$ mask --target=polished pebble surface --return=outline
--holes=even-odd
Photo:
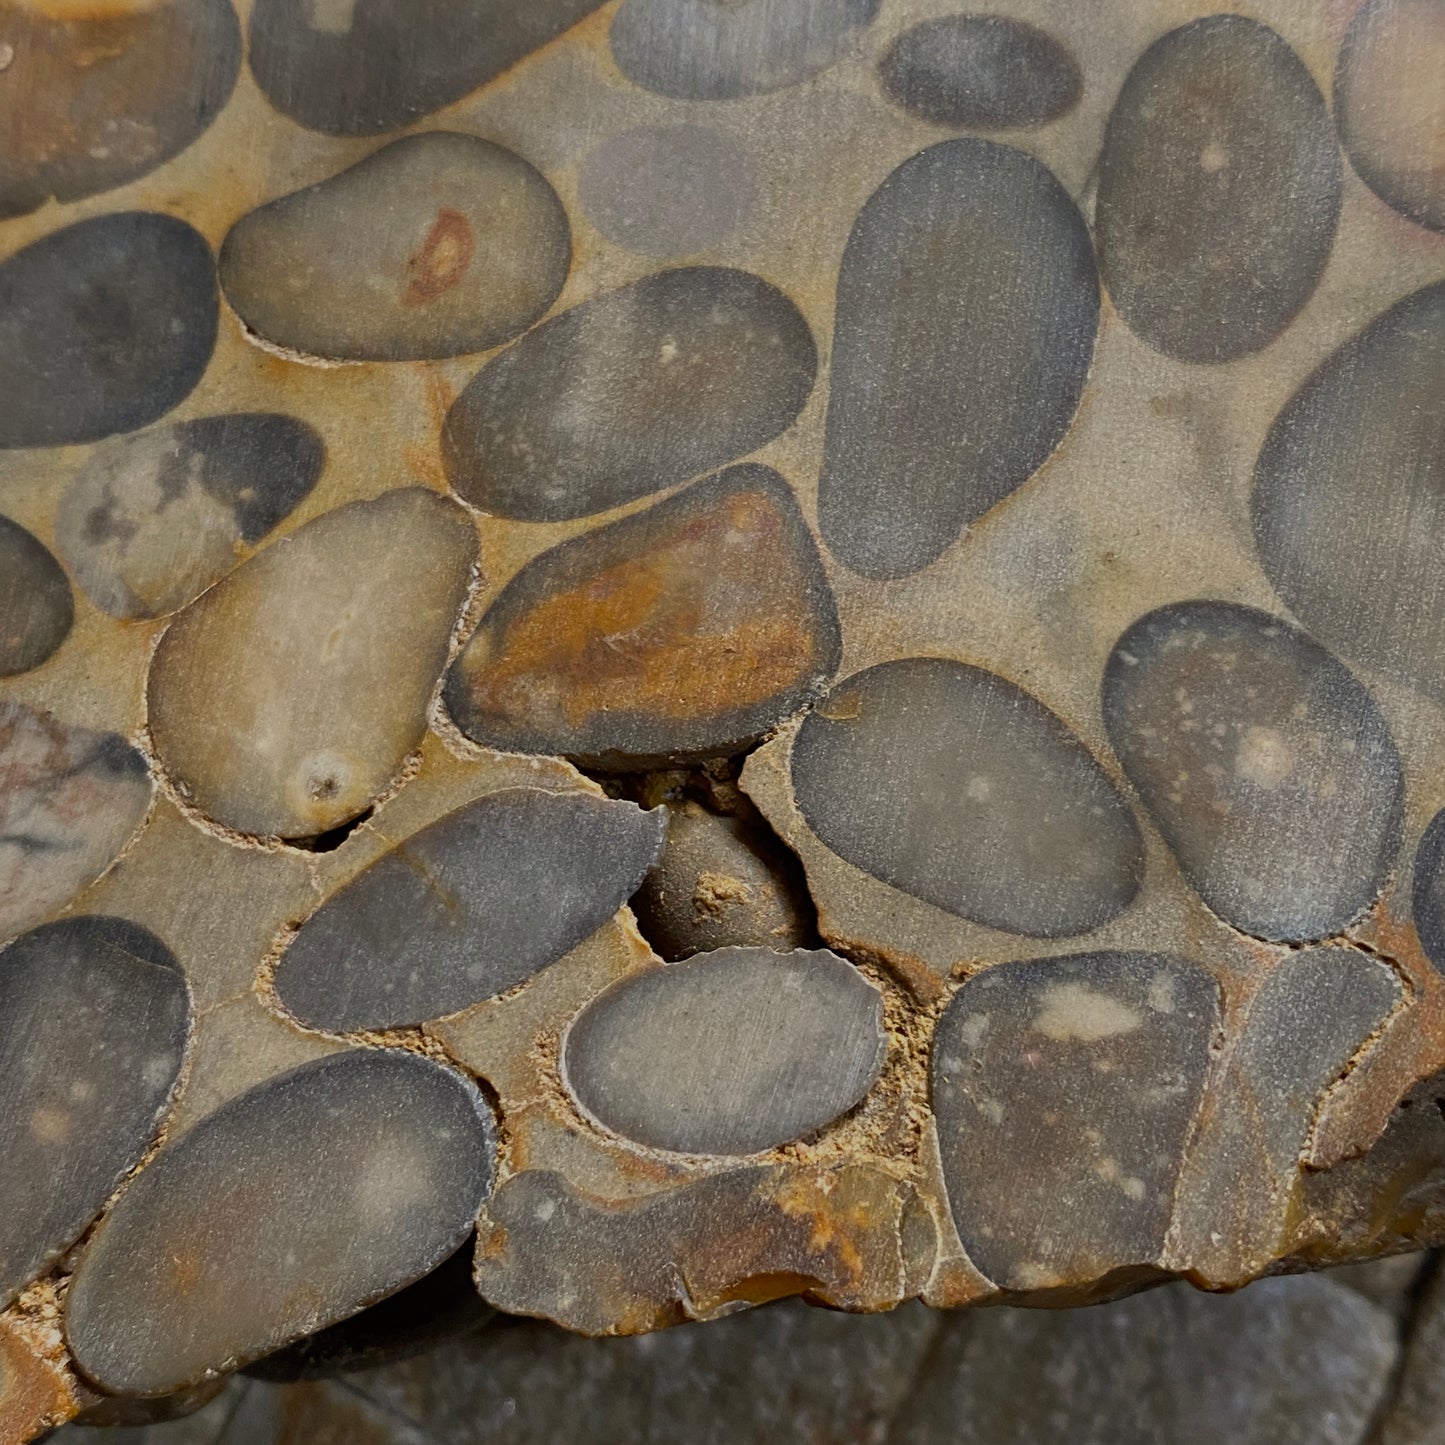
[[[840,1310],[1095,1303],[1172,1278],[1227,1292],[1261,1278],[1445,1244],[1445,314],[1441,0],[1253,0],[1217,14],[1183,0],[979,0],[0,0],[0,1228],[0,1443],[20,1445],[70,1415],[134,1425],[197,1407],[239,1368],[305,1371],[502,1310],[601,1335],[650,1332],[794,1294]],[[984,1433],[968,1410],[898,1403],[851,1435]],[[1112,1414],[1089,1435],[1149,1433]],[[980,1365],[966,1395],[1003,1399]]]

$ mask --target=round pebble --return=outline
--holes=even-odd
[[[73,594],[65,572],[44,544],[17,523],[0,514],[0,677],[23,673],[41,665],[61,646],[71,630],[74,612]]]

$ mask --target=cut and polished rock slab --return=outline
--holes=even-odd
[[[439,130],[394,141],[338,175],[264,205],[238,221],[226,237],[218,263],[227,300],[250,329],[268,342],[303,354],[347,360],[402,361],[440,358],[493,348],[521,333],[547,310],[562,287],[571,261],[571,235],[565,211],[550,183],[520,155],[472,135]],[[334,239],[343,232],[366,240],[339,250]]]
[[[118,734],[67,726],[48,713],[0,698],[0,938],[7,938],[47,918],[108,867],[140,826],[150,806],[154,789],[143,756]]]
[[[1023,151],[979,138],[942,142],[904,161],[869,199],[851,230],[838,279],[827,427],[819,492],[819,526],[829,549],[851,570],[876,579],[907,575],[931,564],[971,525],[1028,479],[1059,444],[1079,403],[1092,356],[1099,309],[1098,283],[1087,227],[1070,197],[1043,163]]]
[[[66,1328],[69,1348],[85,1375],[107,1390],[140,1395],[162,1395],[248,1362],[351,1314],[431,1271],[462,1242],[491,1187],[495,1138],[490,1112],[475,1087],[454,1072],[420,1056],[396,1050],[346,1051],[282,1075],[225,1104],[154,1160],[128,1187],[89,1243],[69,1291]]]
[[[1202,967],[1176,956],[1135,953],[1094,953],[997,965],[971,977],[954,996],[939,1023],[932,1064],[932,1103],[938,1122],[940,1154],[954,1222],[973,1262],[999,1286],[1017,1291],[1084,1289],[1118,1275],[1143,1277],[1162,1261],[1184,1149],[1201,1097],[1220,1016],[1217,984]]]
[[[180,609],[236,565],[242,547],[257,544],[305,499],[317,482],[326,458],[325,444],[315,429],[294,417],[276,413],[231,413],[167,425],[99,446],[61,498],[56,518],[57,544],[84,591],[99,608],[118,618],[151,618]]]
[[[214,258],[204,238],[183,220],[156,212],[127,211],[97,216],[51,232],[0,263],[0,449],[75,444],[139,428],[159,418],[188,395],[200,379],[211,356],[218,325]]]
[[[816,352],[809,326],[787,295],[758,275],[721,267],[686,267],[657,273],[564,312],[494,359],[475,376],[448,413],[442,441],[448,476],[462,498],[492,515],[527,521],[554,521],[596,513],[665,489],[751,452],[790,426],[815,384]]]
[[[75,602],[67,576],[49,549],[25,528],[0,514],[0,677],[26,672],[44,663],[60,647],[72,628]]]
[[[311,1027],[339,1033],[421,1024],[504,992],[556,961],[612,917],[638,886],[662,844],[664,819],[624,802],[583,794],[512,788],[479,798],[408,838],[327,900],[303,925],[278,964],[274,984],[282,1005]]]
[[[184,797],[218,823],[245,833],[293,837],[320,834],[354,817],[371,803],[424,734],[426,707],[441,668],[476,556],[475,533],[457,506],[422,488],[405,488],[335,509],[265,549],[176,616],[157,647],[149,672],[149,720],[156,750]]]
[[[886,1049],[881,993],[850,964],[826,950],[777,953],[761,948],[723,948],[629,978],[605,990],[572,1022],[563,1044],[562,1073],[571,1094],[594,1119],[620,1136],[655,1148],[691,1154],[744,1155],[758,1153],[822,1128],[859,1103],[879,1074]]]
[[[1232,361],[1273,341],[1312,295],[1330,255],[1340,205],[1341,164],[1326,104],[1306,66],[1285,40],[1267,25],[1241,15],[1220,14],[1192,21],[1157,40],[1132,68],[1110,116],[1099,167],[1096,225],[1101,271],[1110,296],[1132,329],[1154,348],[1178,359],[1203,363]]]
[[[1102,687],[1104,717],[1117,754],[1192,885],[1223,920],[1246,932],[1282,941],[1324,938],[1344,928],[1378,894],[1400,843],[1404,782],[1399,754],[1376,702],[1351,672],[1310,638],[1280,618],[1252,608],[1208,600],[1169,605],[1140,619],[1117,641]]]
[[[443,700],[459,728],[480,743],[512,751],[555,753],[629,768],[666,758],[702,757],[736,750],[813,701],[838,666],[840,643],[834,600],[814,542],[785,480],[767,467],[743,464],[703,480],[653,507],[559,545],[528,563],[501,589],[448,675]]]
[[[177,959],[155,934],[119,919],[81,915],[36,929],[0,950],[0,1186],[0,1308],[53,1263],[97,1216],[116,1184],[146,1153],[171,1103],[184,1058],[191,1022],[190,994]]]
[[[1115,784],[1069,728],[1039,701],[997,674],[942,658],[908,658],[877,666],[840,682],[802,724],[792,755],[792,783],[806,824],[830,849],[874,877],[947,911],[1008,932],[1044,938],[1084,933],[1116,916],[1130,904],[1142,874],[1140,834]]]

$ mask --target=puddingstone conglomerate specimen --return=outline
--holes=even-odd
[[[238,1368],[287,1378],[511,1311],[598,1335],[649,1331],[794,1294],[845,1310],[1097,1302],[1180,1277],[1210,1289],[1445,1241],[1445,215],[1441,0],[1260,0],[1214,15],[1177,0],[951,7],[940,0],[106,0],[0,0],[0,892],[0,1445],[33,1439],[68,1416],[137,1421],[197,1408]]]

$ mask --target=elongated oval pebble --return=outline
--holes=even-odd
[[[465,500],[494,515],[527,521],[555,521],[598,512],[666,488],[752,451],[789,427],[813,390],[816,350],[806,321],[783,292],[757,276],[728,268],[690,267],[660,272],[566,311],[487,364],[463,391],[447,417],[442,442],[450,482]]]
[[[425,710],[477,555],[476,534],[459,507],[424,489],[407,487],[335,509],[259,553],[177,615],[154,652],[148,684],[149,720],[157,752],[185,794],[207,815],[241,832],[292,837],[316,835],[351,819],[371,802],[425,731]]]
[[[1255,541],[1265,570],[1282,598],[1321,641],[1355,664],[1401,679],[1438,698],[1445,696],[1445,574],[1440,567],[1438,538],[1445,532],[1445,408],[1440,402],[1445,366],[1445,281],[1408,294],[1325,359],[1278,414],[1256,462],[1251,506]]]
[[[959,916],[1014,933],[1051,938],[1086,932],[1118,915],[1132,900],[1142,872],[1141,839],[1127,807],[1109,778],[1075,735],[1039,701],[996,674],[942,658],[910,658],[875,666],[840,682],[802,724],[792,754],[792,785],[805,821],[826,845],[852,864],[899,889]]]
[[[546,311],[560,290],[571,262],[571,234],[564,208],[548,181],[519,155],[475,136],[434,131],[392,142],[340,174],[261,206],[236,222],[220,250],[220,278],[228,300],[249,328],[268,341],[305,354],[352,360],[395,361],[441,358],[495,347],[521,332]]]
[[[636,889],[663,844],[664,815],[592,795],[512,788],[470,802],[405,840],[334,895],[305,922],[278,965],[274,983],[281,1002],[305,1024],[335,1032],[415,1025],[461,1009],[509,989],[560,958],[612,917]]]
[[[158,213],[130,211],[98,216],[52,232],[0,263],[0,448],[52,446],[88,442],[149,424],[181,401],[198,382],[210,358],[219,320],[213,256],[204,238],[184,221]]]
[[[525,565],[500,592],[448,674],[443,699],[458,727],[479,742],[507,751],[559,753],[626,769],[656,760],[714,756],[737,750],[815,698],[837,667],[841,643],[833,597],[810,533],[786,482],[767,467],[743,464],[704,480],[647,510],[563,543]]]
[[[59,648],[71,630],[74,614],[74,602],[69,580],[51,552],[28,529],[0,514],[0,677],[22,673],[41,665]]]
[[[1311,297],[1331,251],[1341,196],[1341,165],[1327,106],[1307,69],[1287,43],[1269,27],[1243,16],[1224,14],[1191,21],[1156,41],[1130,71],[1109,120],[1099,170],[1096,234],[1104,285],[1130,328],[1153,348],[1184,361],[1214,363],[1234,360],[1271,342]]]
[[[26,214],[52,197],[65,203],[118,186],[147,174],[186,148],[209,126],[229,98],[240,68],[241,30],[230,0],[154,0],[145,4],[108,7],[42,6],[6,0],[0,6],[0,40],[17,69],[0,90],[0,134],[7,138],[0,160],[0,218]]]
[[[1018,1291],[1089,1285],[1116,1270],[1155,1264],[1162,1255],[1183,1151],[1206,1078],[1219,1017],[1218,987],[1207,972],[1187,959],[1161,954],[1104,952],[997,965],[971,977],[954,996],[939,1022],[932,1055],[932,1100],[949,1203],[968,1256],[993,1282]]]
[[[319,477],[327,452],[320,436],[303,421],[279,413],[231,413],[172,424],[99,446],[62,496],[56,520],[57,543],[83,589],[98,607],[118,618],[158,617],[184,606],[236,565],[238,546],[257,543],[308,495]]]
[[[607,1129],[654,1148],[694,1154],[747,1155],[780,1145],[825,1126],[861,1101],[879,1073],[886,1049],[880,993],[851,964],[825,950],[776,953],[760,947],[720,949],[632,976],[609,987],[574,1020],[564,1039],[562,1065],[565,1083],[580,1105]]]
[[[1382,200],[1408,218],[1436,231],[1445,231],[1445,107],[1441,79],[1445,72],[1445,7],[1436,0],[1366,0],[1354,14],[1339,53],[1334,79],[1335,117],[1345,148],[1357,173]]]
[[[1021,21],[993,15],[949,15],[917,24],[896,38],[879,65],[880,79],[889,98],[908,111],[936,124],[975,129],[997,129],[1039,125],[1065,114],[1078,103],[1083,81],[1075,59],[1051,35]]]
[[[839,276],[819,515],[824,542],[849,569],[877,579],[904,576],[934,562],[962,532],[1032,475],[1059,444],[1079,403],[1093,351],[1100,301],[1089,232],[1071,199],[1045,165],[1024,152],[977,138],[944,141],[904,161],[871,197],[852,228]]]
[[[598,7],[602,0],[489,0],[482,4],[452,0],[256,0],[249,26],[249,61],[257,84],[277,110],[310,129],[341,135],[370,135],[402,126],[448,104],[492,80]]]
[[[104,916],[76,916],[25,934],[0,952],[0,1228],[0,1307],[67,1249],[100,1210],[119,1179],[142,1158],[169,1107],[184,1056],[191,1020],[190,994],[178,961],[156,936],[135,924]]]
[[[50,715],[17,702],[0,699],[0,940],[45,920],[108,867],[141,825],[151,802],[153,787],[144,757],[118,734],[65,725]]]
[[[448,1068],[399,1050],[360,1050],[330,1055],[279,1076],[225,1103],[165,1150],[132,1182],[100,1226],[81,1260],[67,1298],[66,1341],[81,1370],[103,1388],[121,1394],[161,1395],[237,1367],[354,1313],[431,1271],[462,1243],[492,1185],[496,1140],[489,1110],[474,1085]]]
[[[1252,608],[1218,601],[1192,601],[1159,608],[1132,625],[1114,646],[1103,682],[1103,716],[1115,750],[1192,886],[1221,918],[1244,931],[1277,941],[1322,938],[1339,930],[1374,900],[1400,842],[1403,784],[1399,755],[1374,700],[1354,676],[1319,645],[1282,619]]]
[[[613,57],[627,78],[650,91],[677,99],[715,101],[765,93],[799,83],[834,63],[857,32],[872,23],[881,0],[749,0],[721,5],[714,0],[624,0],[613,20],[610,36]]]

